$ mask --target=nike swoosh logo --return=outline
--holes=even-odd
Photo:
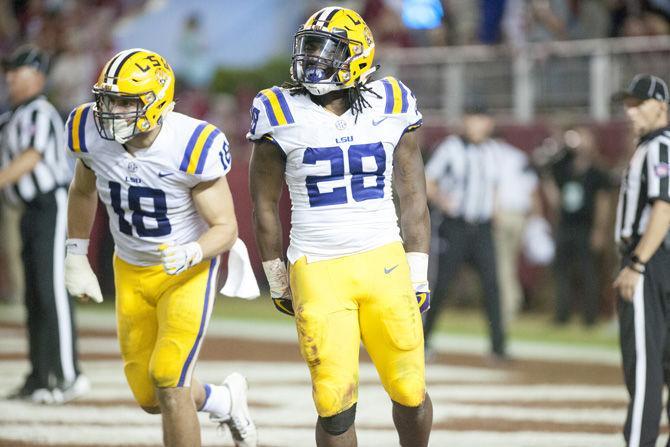
[[[166,173],[159,172],[158,175],[159,178],[161,178],[172,175],[174,174],[170,172]]]
[[[378,120],[373,120],[372,122],[373,126],[376,126],[380,124],[387,119],[388,119],[388,117],[384,117]]]
[[[390,268],[384,268],[384,273],[387,274],[391,273],[392,271],[398,267],[398,264],[396,264],[396,265]]]

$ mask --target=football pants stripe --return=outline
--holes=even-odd
[[[194,362],[194,360],[197,356],[200,349],[202,339],[208,323],[212,308],[213,300],[213,293],[210,297],[210,293],[214,288],[214,284],[216,277],[218,266],[219,256],[210,261],[209,275],[208,277],[203,308],[199,330],[195,341],[183,366],[179,381],[177,386],[182,388],[186,382],[189,386]]]

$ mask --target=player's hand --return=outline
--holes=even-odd
[[[78,239],[68,239],[66,242],[66,252],[64,273],[65,275],[65,283],[68,293],[82,301],[87,301],[91,300],[97,303],[101,303],[103,299],[99,283],[96,276],[91,267],[86,254],[88,247],[88,240]]]
[[[161,253],[161,262],[165,272],[170,275],[176,275],[201,262],[203,258],[202,248],[196,241],[181,245],[176,245],[173,243],[161,244],[158,249]]]
[[[430,307],[430,291],[427,279],[428,263],[428,254],[419,252],[408,252],[406,255],[410,272],[410,276],[415,293],[418,305],[421,313],[426,312]]]
[[[262,262],[263,266],[270,288],[270,292],[271,298],[277,310],[287,315],[294,316],[294,312],[292,300],[292,296],[289,284],[288,272],[283,261],[277,258],[277,259]]]
[[[290,316],[294,316],[294,312],[291,293],[289,289],[285,295],[281,296],[275,297],[271,290],[271,295],[273,303],[277,310],[285,314]]]
[[[430,294],[429,285],[427,281],[426,282],[412,283],[414,288],[418,305],[421,313],[426,312],[430,307]]]

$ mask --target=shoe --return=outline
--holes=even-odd
[[[91,382],[84,374],[79,374],[70,385],[62,388],[56,388],[54,391],[54,395],[59,402],[56,402],[63,404],[82,396],[91,390]],[[56,391],[60,391],[60,396],[57,395]]]
[[[247,401],[247,389],[248,387],[246,379],[239,373],[231,373],[224,381],[222,385],[228,388],[231,398],[231,410],[229,415],[210,414],[210,420],[219,423],[220,428],[224,425],[228,426],[234,441],[236,447],[257,447],[257,429],[250,416]]]
[[[28,400],[34,403],[39,404],[49,405],[58,403],[60,393],[58,392],[54,395],[53,391],[46,388],[38,388],[29,396]]]
[[[9,400],[23,400],[39,404],[53,404],[57,398],[48,388],[35,388],[27,383],[5,396]]]

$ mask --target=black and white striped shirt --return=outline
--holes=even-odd
[[[426,178],[437,183],[441,194],[447,196],[452,207],[449,213],[450,217],[460,218],[471,223],[487,222],[491,220],[494,209],[496,191],[499,179],[496,150],[501,143],[493,139],[489,139],[479,144],[472,144],[457,136],[448,136],[435,150],[426,167]]]
[[[16,158],[28,149],[35,149],[43,156],[32,171],[22,176],[15,184],[5,187],[3,192],[6,198],[10,203],[17,204],[22,202],[27,203],[33,200],[37,195],[53,191],[56,187],[66,185],[69,181],[71,174],[65,151],[65,132],[63,120],[55,109],[44,96],[40,95],[21,104],[12,110],[0,115],[0,167],[5,168]]]
[[[641,138],[625,172],[620,191],[616,218],[615,239],[618,244],[626,243],[639,238],[644,234],[650,216],[652,204],[656,200],[670,201],[670,126],[657,130]]]

